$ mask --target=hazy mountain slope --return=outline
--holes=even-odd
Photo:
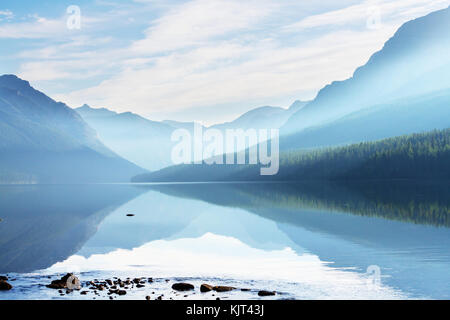
[[[130,112],[118,113],[105,108],[92,108],[88,105],[75,109],[85,121],[97,131],[101,141],[113,151],[144,168],[154,171],[172,165],[171,152],[176,143],[171,141],[171,135],[177,129],[186,129],[193,135],[194,122],[182,122],[167,120],[160,122],[152,121]],[[211,126],[211,128],[222,130],[225,135],[225,129],[278,128],[287,120],[290,115],[304,106],[307,102],[296,101],[287,109],[275,107],[262,107],[251,110],[235,120],[231,122]]]
[[[0,151],[2,155],[0,159],[0,181],[5,182],[91,182],[128,181],[130,177],[144,170],[129,162],[119,157],[106,147],[96,138],[96,134],[82,119],[78,114],[64,104],[53,100],[44,94],[32,88],[29,83],[13,75],[5,75],[0,77]]]
[[[408,98],[399,99],[390,103],[370,107],[350,114],[333,122],[307,128],[296,134],[281,138],[279,147],[283,150],[321,147],[350,144],[352,143],[369,141],[419,132],[424,132],[436,129],[444,129],[450,127],[450,90],[445,90],[425,95]]]
[[[100,109],[94,108],[85,105],[75,109],[87,123],[97,131],[100,139],[110,148],[125,158],[149,170],[157,170],[171,164],[171,149],[174,144],[171,140],[171,134],[176,128],[164,123],[149,120],[130,112],[122,113],[117,113],[104,108]]]
[[[434,91],[450,88],[450,32],[450,7],[408,22],[401,26],[392,38],[386,42],[382,50],[374,54],[365,65],[357,69],[352,78],[342,81],[338,81],[324,87],[313,101],[297,112],[290,118],[282,129],[282,134],[291,134],[308,127],[326,123],[363,108],[389,102],[396,99],[428,93]]]
[[[244,129],[244,130],[252,128],[257,129],[277,129],[284,125],[290,116],[308,103],[306,102],[296,101],[287,109],[277,107],[265,106],[253,109],[245,113],[236,119],[230,122],[210,126],[213,128],[222,130],[225,129]]]

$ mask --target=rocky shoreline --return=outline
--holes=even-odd
[[[77,299],[78,294],[80,299],[86,299],[88,296],[95,300],[104,298],[114,300],[140,289],[139,293],[143,292],[142,299],[149,300],[170,300],[187,298],[197,294],[198,299],[202,299],[202,294],[210,293],[217,301],[223,299],[223,294],[238,291],[245,292],[254,295],[255,298],[260,298],[274,296],[281,293],[273,291],[257,289],[243,288],[221,285],[216,285],[205,283],[197,286],[191,283],[185,282],[174,282],[169,279],[155,279],[151,277],[127,277],[122,279],[118,277],[114,277],[103,279],[94,279],[86,281],[81,281],[73,273],[69,273],[48,283],[41,285],[51,290],[57,290],[58,295],[62,297],[70,295],[72,299]],[[4,276],[0,276],[0,289],[5,291],[14,290],[13,286],[8,281],[8,277]],[[169,293],[164,294],[155,289],[155,284],[158,284],[159,289],[163,286]],[[133,295],[133,300],[136,296],[137,295]]]

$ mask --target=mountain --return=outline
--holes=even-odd
[[[264,106],[253,109],[245,113],[233,121],[221,124],[211,126],[211,128],[220,129],[244,129],[244,130],[252,128],[257,129],[277,129],[284,125],[290,116],[305,106],[309,102],[305,102],[297,100],[287,109],[279,107]]]
[[[193,182],[216,181],[291,181],[314,180],[354,180],[377,179],[413,179],[420,180],[427,179],[450,180],[450,174],[450,129],[440,131],[436,130],[425,134],[417,134],[386,139],[373,142],[361,143],[343,147],[313,150],[308,152],[302,151],[285,152],[280,154],[280,168],[278,174],[269,176],[260,176],[260,165],[220,165],[194,164],[173,166],[153,173],[141,175],[133,178],[133,182]]]
[[[307,128],[293,135],[281,137],[280,142],[280,149],[286,150],[310,149],[320,147],[328,147],[376,140],[419,132],[424,132],[436,129],[444,129],[450,127],[450,90],[443,90],[429,94],[399,99],[388,103],[374,106],[354,112],[339,119],[328,123]]]
[[[29,83],[13,75],[2,75],[0,79],[0,151],[2,155],[0,159],[0,181],[9,183],[14,182],[110,182],[128,181],[131,176],[146,171],[121,158],[102,144],[97,138],[94,130],[87,125],[79,115],[63,103],[54,101],[43,93],[32,88]]]
[[[325,124],[359,110],[383,104],[388,104],[394,101],[414,96],[424,95],[450,88],[450,35],[448,31],[450,27],[450,7],[408,22],[401,26],[392,38],[388,40],[380,51],[374,54],[365,65],[357,69],[351,78],[344,81],[336,81],[322,89],[314,100],[292,115],[282,129],[282,134],[289,135],[299,132],[303,129]],[[355,137],[359,133],[355,131]]]
[[[131,112],[118,113],[105,108],[93,108],[86,104],[74,110],[92,127],[97,131],[101,141],[114,152],[146,169],[153,171],[172,165],[171,155],[172,149],[177,142],[171,141],[171,135],[177,129],[184,129],[193,134],[195,122],[182,122],[170,120],[165,120],[161,122],[149,120]],[[208,128],[223,130],[224,135],[226,129],[273,128],[278,128],[296,111],[303,107],[307,102],[296,101],[287,109],[275,107],[262,107],[251,110],[233,121],[226,123],[214,125]],[[203,130],[207,128],[202,126]]]
[[[84,120],[98,132],[100,140],[106,144],[109,148],[125,158],[149,170],[157,170],[172,164],[171,159],[171,149],[174,144],[171,140],[171,134],[176,128],[168,124],[149,120],[131,112],[119,113],[103,108],[92,108],[87,105],[83,105],[82,107],[75,109]]]

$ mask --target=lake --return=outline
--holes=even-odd
[[[128,291],[126,295],[114,299],[144,299],[148,294],[153,299],[159,296],[169,299],[259,299],[258,290],[277,291],[276,295],[265,299],[450,299],[450,190],[448,182],[379,182],[350,183],[248,183],[136,184],[46,185],[0,185],[0,275],[7,275],[14,289],[0,293],[0,299],[108,299],[108,294],[90,292],[84,296],[77,291],[65,294],[44,286],[68,272],[74,272],[82,282],[97,279],[152,277],[154,282]],[[199,293],[198,287],[203,283],[236,287],[233,291]],[[193,292],[181,294],[173,291],[170,285],[176,282],[190,282],[197,288]]]

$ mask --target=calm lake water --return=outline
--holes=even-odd
[[[82,280],[139,276],[152,277],[156,280],[152,286],[135,290],[120,298],[143,299],[150,291],[175,298],[196,299],[214,299],[213,293],[191,294],[187,297],[173,295],[169,284],[180,280],[197,285],[208,283],[254,289],[248,292],[237,290],[217,295],[224,299],[259,299],[254,290],[275,290],[280,293],[271,299],[412,299],[417,298],[450,299],[450,190],[449,183],[373,182],[369,183],[337,184],[303,183],[181,184],[50,185],[0,186],[0,275],[8,274],[14,289],[7,292],[0,292],[0,299],[92,299],[92,295],[81,296],[77,293],[60,296],[57,291],[42,286],[66,272],[74,272]]]

